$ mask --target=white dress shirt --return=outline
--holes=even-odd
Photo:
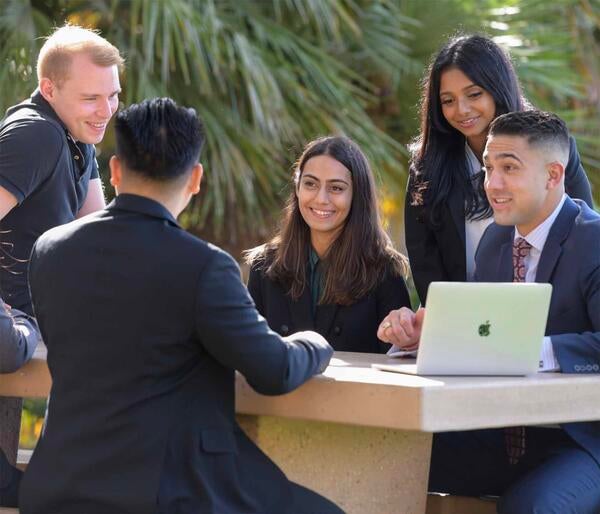
[[[489,217],[481,220],[469,220],[465,218],[465,242],[466,264],[466,278],[468,282],[474,281],[475,265],[475,253],[481,238],[485,230],[493,222],[493,217]],[[469,167],[470,175],[473,176],[481,171],[482,165],[468,144],[465,141],[465,152],[467,159],[467,163]]]
[[[525,282],[535,282],[540,257],[550,230],[565,202],[566,195],[563,195],[562,199],[554,210],[544,221],[525,236],[521,235],[515,226],[514,239],[521,238],[525,239],[531,246],[530,254],[525,257],[525,268],[526,272],[525,277]],[[546,336],[543,341],[539,371],[559,371],[560,367],[555,357],[550,336]]]

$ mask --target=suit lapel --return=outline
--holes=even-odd
[[[500,282],[512,282],[513,280],[512,248],[512,241],[514,237],[514,229],[508,232],[509,239],[501,245],[497,269],[497,276]]]
[[[311,295],[309,287],[305,287],[302,294],[298,300],[298,301],[290,305],[290,313],[293,324],[296,330],[300,330],[315,329],[315,323],[312,315],[311,302]]]
[[[539,283],[548,283],[562,253],[562,246],[570,231],[579,210],[577,206],[568,196],[563,206],[552,226],[549,232],[540,257],[536,274],[535,281]]]

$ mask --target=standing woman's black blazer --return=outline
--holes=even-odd
[[[248,289],[260,314],[265,317],[271,329],[283,336],[302,330],[313,330],[323,335],[336,351],[383,353],[389,349],[389,345],[380,341],[376,335],[378,326],[390,310],[405,306],[410,307],[410,301],[404,278],[393,275],[388,271],[374,290],[351,305],[346,306],[326,304],[317,306],[314,319],[312,314],[310,289],[306,287],[298,301],[292,300],[284,286],[268,278],[263,271],[266,265],[262,260],[251,267],[248,283]]]
[[[428,285],[433,281],[466,281],[465,220],[465,201],[461,192],[455,188],[451,192],[443,209],[439,227],[432,227],[426,218],[425,207],[411,205],[414,185],[414,176],[411,170],[405,201],[405,233],[407,250],[414,282],[422,304],[425,304]],[[565,188],[570,197],[584,200],[592,208],[592,196],[589,181],[582,167],[575,141],[571,136],[569,161],[565,170]]]

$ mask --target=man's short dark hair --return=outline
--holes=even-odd
[[[198,161],[204,141],[204,136],[202,124],[194,109],[178,106],[171,98],[153,98],[130,106],[117,114],[115,123],[116,139],[116,153],[126,168],[146,178],[158,181],[171,181],[187,173]]]
[[[538,110],[528,110],[530,111],[512,112],[499,116],[491,123],[488,135],[493,136],[501,135],[525,137],[530,145],[534,146],[538,146],[542,145],[557,149],[568,157],[569,151],[569,135],[567,127],[563,120],[555,114]]]

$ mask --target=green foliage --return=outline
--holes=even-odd
[[[428,60],[448,36],[460,31],[486,33],[510,48],[528,97],[537,106],[563,114],[577,137],[586,168],[599,190],[600,140],[598,117],[600,106],[600,6],[598,0],[562,0],[551,2],[536,0],[329,0],[27,0],[3,0],[0,9],[0,108],[5,108],[28,95],[35,86],[34,57],[51,27],[68,21],[97,28],[124,52],[128,63],[123,78],[125,104],[158,95],[169,95],[183,104],[195,107],[205,122],[208,141],[202,160],[206,170],[203,191],[181,219],[188,228],[218,235],[222,243],[245,243],[266,237],[273,217],[277,217],[293,163],[306,140],[329,133],[346,133],[366,150],[388,196],[401,197],[406,167],[405,145],[418,133],[419,83]],[[100,161],[104,166],[114,144],[110,132],[100,148]]]
[[[393,2],[381,1],[364,3],[338,0],[330,2],[304,0],[263,2],[198,0],[159,2],[138,1],[113,3],[111,17],[114,21],[105,34],[120,47],[127,49],[128,70],[125,82],[127,103],[151,96],[168,94],[183,104],[194,106],[205,122],[208,141],[203,162],[207,171],[203,193],[186,214],[185,223],[198,228],[207,219],[217,231],[225,226],[231,240],[239,233],[263,233],[267,224],[265,215],[281,207],[281,190],[289,180],[290,166],[306,141],[322,134],[345,133],[367,148],[374,165],[393,184],[405,169],[399,163],[404,147],[377,127],[367,111],[377,100],[378,87],[362,70],[398,79],[399,70],[417,69],[397,30],[415,23],[402,15]],[[115,24],[124,19],[128,21],[117,32]],[[384,52],[379,51],[382,42],[390,43]]]
[[[492,11],[497,17],[498,39],[508,44],[516,64],[518,73],[528,98],[536,107],[556,112],[564,118],[577,138],[578,147],[592,183],[596,186],[596,201],[600,198],[597,193],[600,188],[600,125],[597,120],[600,112],[600,2],[584,0],[563,0],[559,2],[544,2],[537,0],[524,0],[515,4],[513,8]]]

